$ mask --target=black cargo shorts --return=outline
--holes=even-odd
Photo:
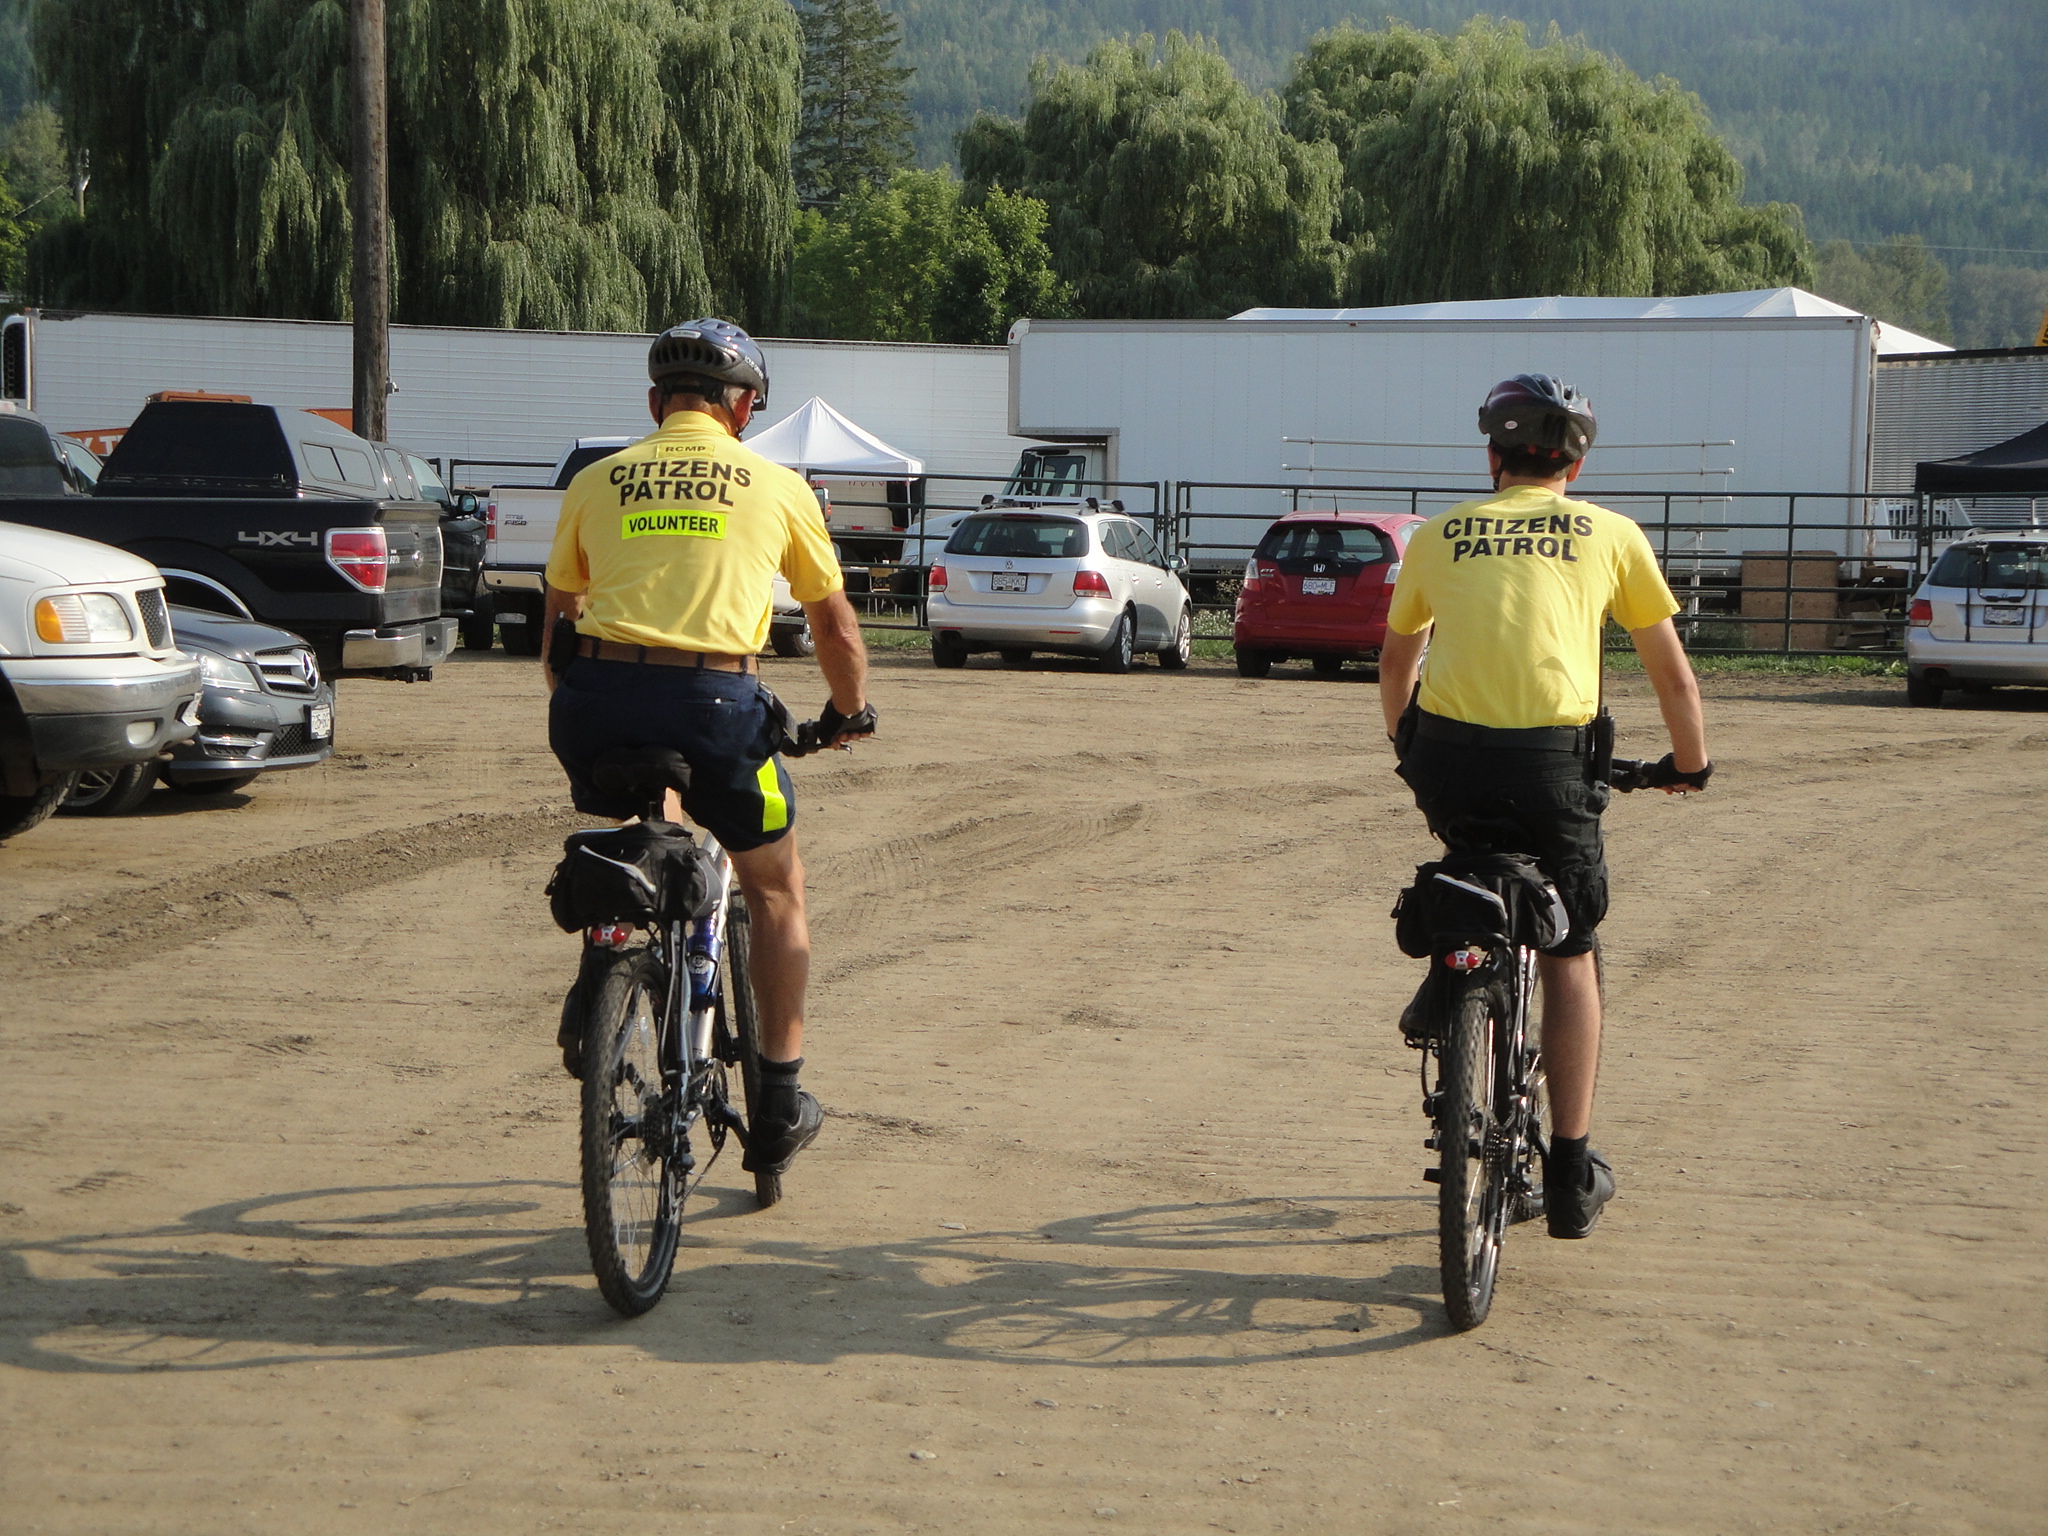
[[[1417,736],[1396,770],[1411,789],[1431,831],[1453,852],[1513,852],[1532,857],[1557,888],[1572,924],[1564,941],[1543,953],[1562,958],[1589,952],[1608,905],[1608,878],[1600,819],[1613,794],[1608,785],[1587,782],[1585,758],[1570,750],[1480,747]]]

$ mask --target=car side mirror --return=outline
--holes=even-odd
[[[1175,555],[1169,563],[1169,569],[1177,575],[1185,575],[1191,568],[1191,561],[1185,555]]]
[[[470,516],[478,515],[480,507],[479,498],[472,492],[462,492],[455,498],[454,508],[459,514]]]

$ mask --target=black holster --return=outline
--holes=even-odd
[[[545,660],[548,669],[558,681],[576,657],[580,637],[571,618],[564,616],[556,618],[548,637]]]
[[[1613,718],[1603,704],[1592,723],[1590,748],[1586,768],[1587,783],[1605,785],[1611,777],[1615,730]]]

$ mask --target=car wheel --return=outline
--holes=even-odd
[[[958,635],[934,632],[931,642],[931,653],[934,666],[944,669],[957,669],[965,666],[968,653],[965,643]]]
[[[1183,608],[1173,640],[1159,654],[1159,664],[1163,669],[1178,670],[1188,667],[1192,651],[1192,621],[1191,610]]]
[[[186,778],[166,773],[165,780],[169,787],[185,794],[199,796],[215,796],[229,794],[247,787],[260,776],[255,773],[236,775]]]
[[[515,620],[507,624],[501,620],[499,626],[503,647],[508,654],[524,656],[539,656],[544,648],[544,637],[542,633],[544,610],[540,602],[517,601],[516,606],[508,606],[504,616]],[[517,616],[522,614],[524,618],[521,622]]]
[[[1104,672],[1114,674],[1129,673],[1134,657],[1134,637],[1132,616],[1127,609],[1119,617],[1099,658],[1099,664]]]
[[[90,770],[79,773],[74,787],[58,807],[59,814],[109,816],[126,814],[144,803],[155,786],[158,766],[154,760],[115,768]]]
[[[1909,673],[1907,684],[1907,702],[1914,707],[1934,708],[1940,706],[1945,686],[1942,680],[1922,674]]]
[[[471,650],[490,650],[495,643],[496,629],[495,612],[480,601],[460,622],[460,635],[464,649]]]
[[[19,796],[0,795],[0,840],[4,840],[34,828],[50,816],[71,790],[77,775],[67,773],[56,776],[29,795]]]
[[[1236,668],[1238,675],[1245,678],[1264,678],[1270,675],[1273,660],[1268,652],[1249,647],[1239,646],[1235,650]]]
[[[770,643],[775,655],[785,657],[807,657],[815,655],[816,647],[815,640],[807,620],[800,628],[779,626],[771,628]]]
[[[1312,672],[1317,676],[1326,678],[1340,676],[1343,670],[1343,662],[1341,658],[1325,656],[1311,657]]]
[[[1032,651],[1027,648],[1011,647],[999,648],[1000,659],[1009,667],[1022,667],[1028,665],[1032,657]]]

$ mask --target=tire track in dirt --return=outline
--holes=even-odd
[[[590,818],[568,809],[540,808],[521,812],[469,814],[202,868],[144,889],[99,899],[68,911],[43,914],[0,934],[0,970],[17,980],[70,968],[117,968],[245,926],[285,903],[341,897],[374,886],[410,879],[452,864],[537,850],[589,823]]]

